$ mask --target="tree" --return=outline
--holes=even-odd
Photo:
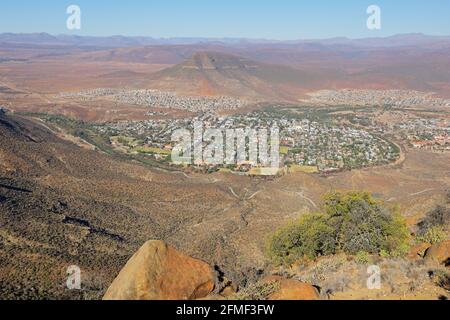
[[[403,218],[396,210],[387,208],[379,201],[375,199],[367,192],[351,192],[347,193],[329,193],[324,198],[324,213],[317,213],[304,215],[297,221],[290,223],[273,234],[268,241],[267,252],[272,261],[278,264],[289,263],[304,257],[311,259],[323,255],[327,255],[342,251],[354,255],[361,252],[373,254],[386,253],[393,256],[398,256],[406,254],[408,250],[409,231]]]
[[[355,254],[360,251],[365,251],[371,253],[378,253],[381,249],[385,250],[397,256],[397,250],[405,251],[405,243],[407,243],[409,233],[404,220],[396,210],[387,208],[379,201],[375,199],[367,192],[350,192],[348,193],[332,193],[325,196],[325,210],[329,217],[329,224],[336,230],[338,235],[337,242],[337,248],[351,254]]]
[[[335,243],[333,229],[327,223],[325,215],[321,214],[310,214],[302,217],[297,221],[291,223],[277,231],[271,236],[267,244],[267,252],[270,257],[276,264],[291,263],[303,257],[312,258],[321,255],[327,255],[335,252]]]

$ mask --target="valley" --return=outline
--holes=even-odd
[[[448,191],[450,187],[450,91],[449,56],[450,40],[446,37],[407,35],[370,41],[343,39],[289,42],[203,41],[108,38],[63,38],[41,35],[25,36],[0,34],[0,297],[6,299],[101,299],[126,262],[147,240],[161,240],[188,255],[206,262],[220,275],[241,289],[250,288],[264,276],[277,272],[319,286],[328,284],[313,277],[320,263],[341,256],[321,257],[299,269],[294,265],[277,268],[266,258],[267,239],[279,228],[308,214],[320,212],[324,206],[324,195],[330,192],[364,190],[390,208],[398,208],[413,238],[422,219],[439,205],[448,208]],[[176,165],[171,158],[175,144],[171,135],[178,129],[192,130],[197,122],[201,122],[204,129],[232,130],[278,128],[280,161],[275,174],[264,174],[266,167],[249,159],[231,164],[212,164],[202,161],[188,165]],[[331,293],[322,292],[322,298],[339,299],[351,298],[372,299],[373,293],[342,288]],[[83,289],[74,291],[66,288],[67,268],[72,264],[82,269]],[[410,290],[404,297],[439,298],[447,292],[427,282],[432,288]],[[428,271],[391,258],[380,262],[393,269]],[[330,275],[348,266],[342,260]],[[379,297],[398,298],[400,293],[391,292]],[[193,143],[207,148],[209,143],[193,139]],[[247,141],[242,149],[247,152],[253,145]],[[356,274],[362,267],[353,266]]]

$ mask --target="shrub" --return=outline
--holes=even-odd
[[[230,298],[233,300],[266,300],[268,296],[269,296],[280,289],[280,284],[278,281],[266,282],[260,282],[262,281],[252,284],[235,294]]]
[[[439,230],[439,226],[443,232],[446,229],[450,223],[450,209],[442,206],[438,206],[433,210],[428,213],[425,218],[418,223],[419,230],[418,231],[418,236],[421,237],[425,236],[428,232],[435,232]],[[433,231],[429,231],[433,229]]]
[[[359,251],[356,255],[355,257],[355,261],[359,264],[367,264],[372,262],[372,258],[370,254],[367,252],[363,251]]]
[[[348,193],[336,193],[330,194],[325,197],[325,209],[329,217],[329,222],[338,233],[338,247],[347,253],[354,254],[363,251],[374,254],[383,249],[390,253],[394,253],[397,249],[406,243],[409,236],[409,232],[407,228],[404,220],[398,212],[392,212],[380,202],[376,200],[367,192],[350,192]]]
[[[385,249],[381,249],[379,253],[379,256],[382,258],[386,258],[390,257],[389,251],[388,253]]]
[[[335,249],[334,231],[327,223],[325,215],[321,214],[311,214],[303,216],[299,221],[288,224],[286,227],[280,229],[272,235],[267,244],[267,254],[275,264],[289,264],[303,257],[306,257],[311,259],[319,255],[325,255],[333,253]]]
[[[430,243],[433,244],[438,243],[445,240],[447,238],[447,234],[442,226],[433,226],[426,231],[424,235],[418,236],[417,240],[420,242]]]
[[[436,284],[441,287],[447,290],[450,290],[450,273],[447,272],[447,271],[440,269],[441,270],[436,270],[432,271],[432,277]]]
[[[304,257],[311,259],[323,255],[327,255],[342,251],[353,255],[363,252],[370,254],[377,254],[381,251],[390,256],[401,256],[408,252],[408,245],[409,233],[404,220],[397,211],[392,212],[381,203],[374,199],[368,192],[352,192],[348,193],[334,193],[326,195],[324,213],[309,214],[279,230],[268,240],[267,253],[275,264],[287,264]]]
[[[309,264],[304,266],[301,270],[301,274],[291,274],[290,277],[295,277],[295,280],[311,284],[316,284],[325,281],[330,274],[341,270],[343,266],[347,264],[347,256],[344,254],[337,254],[324,257],[313,264]]]

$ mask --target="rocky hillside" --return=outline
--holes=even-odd
[[[236,283],[243,284],[254,279],[264,267],[263,247],[266,234],[298,208],[304,207],[305,201],[294,196],[279,196],[284,199],[282,208],[279,202],[259,201],[258,197],[248,198],[259,191],[264,180],[254,180],[245,177],[192,175],[186,176],[181,173],[161,171],[110,156],[94,150],[88,145],[80,143],[37,119],[1,114],[0,122],[0,298],[101,298],[115,276],[136,250],[149,239],[161,239],[193,256],[204,260],[226,273]],[[66,268],[71,265],[77,265],[82,269],[83,291],[66,291]]]

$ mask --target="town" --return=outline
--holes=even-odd
[[[450,100],[441,98],[433,97],[433,93],[415,91],[413,90],[376,90],[344,89],[342,90],[322,90],[309,94],[309,99],[305,100],[310,104],[315,105],[338,105],[361,106],[396,106],[401,107],[406,106],[411,107],[416,106],[439,107],[450,107]]]
[[[61,93],[56,96],[59,98],[66,98],[75,99],[81,101],[92,101],[98,99],[104,99],[111,102],[134,105],[138,105],[153,108],[169,109],[186,110],[192,112],[202,112],[216,110],[233,110],[242,108],[248,104],[248,102],[240,99],[225,96],[219,97],[187,96],[178,95],[174,93],[157,90],[133,90],[102,88],[98,88],[80,92],[72,93]]]
[[[448,118],[432,117],[421,118],[413,114],[399,113],[397,115],[403,119],[395,123],[386,123],[372,119],[368,119],[365,115],[356,115],[351,118],[351,123],[363,126],[369,131],[391,136],[397,140],[402,142],[407,146],[414,149],[422,149],[434,152],[446,152],[450,151],[450,122]]]
[[[108,136],[114,148],[123,152],[133,154],[143,154],[156,160],[169,163],[173,147],[172,134],[176,129],[186,129],[193,133],[194,123],[202,123],[204,129],[213,128],[223,131],[240,128],[244,129],[249,128],[258,130],[278,127],[280,134],[279,148],[280,154],[280,169],[289,172],[328,173],[332,172],[385,164],[397,160],[400,151],[396,145],[382,138],[367,131],[355,128],[349,125],[325,122],[319,122],[307,119],[297,119],[284,115],[261,111],[251,113],[228,116],[219,116],[212,112],[205,112],[191,118],[164,120],[122,121],[95,125],[95,130],[100,134]],[[195,167],[207,167],[207,172],[226,171],[255,174],[261,171],[261,164],[246,160],[233,165],[213,164],[195,161]],[[247,140],[246,150],[250,148]]]
[[[411,147],[418,149],[426,149],[431,151],[440,152],[450,151],[450,122],[443,119],[415,119],[395,125],[393,130],[397,130],[404,140],[408,141]]]

